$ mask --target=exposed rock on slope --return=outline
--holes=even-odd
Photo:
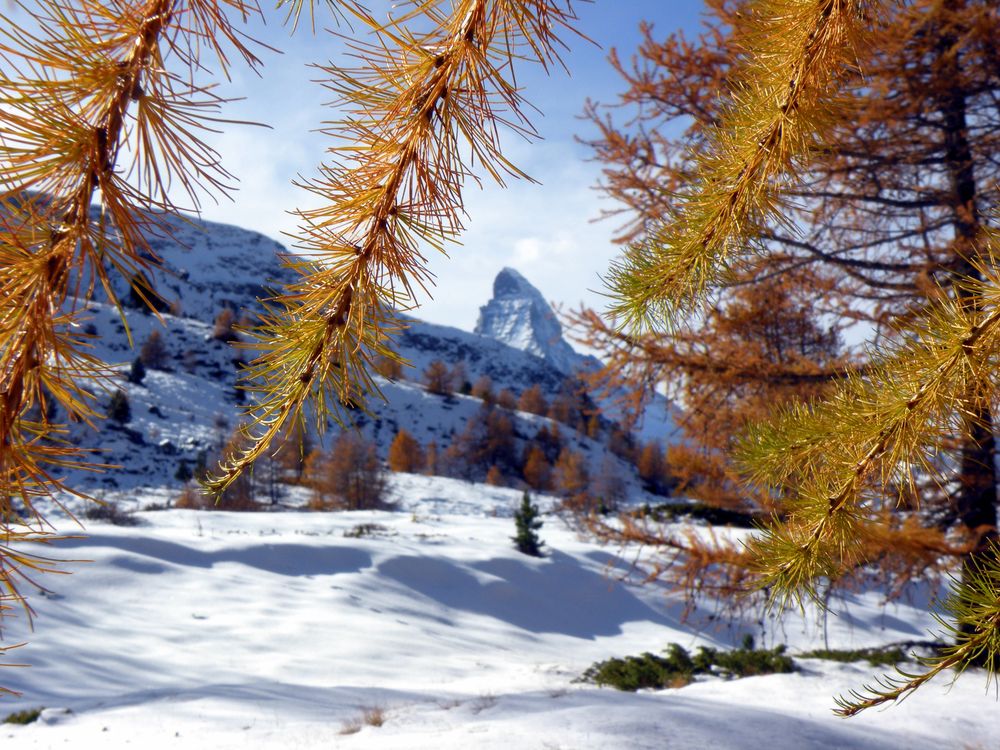
[[[493,287],[493,298],[485,305],[481,307],[475,333],[503,342],[509,346],[538,356],[565,374],[571,374],[587,363],[589,359],[575,352],[562,336],[562,328],[552,309],[538,290],[533,286],[517,271],[509,267],[503,269],[495,279]]]

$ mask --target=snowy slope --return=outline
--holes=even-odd
[[[129,347],[124,329],[117,312],[109,306],[92,303],[88,308],[88,322],[99,333],[93,344],[94,352],[117,370],[118,376],[107,386],[125,391],[130,404],[131,419],[122,427],[111,420],[104,420],[98,433],[83,424],[72,425],[72,436],[79,445],[98,451],[101,462],[118,468],[96,474],[78,473],[73,483],[93,489],[141,486],[156,487],[175,483],[173,475],[181,458],[194,465],[198,452],[214,449],[236,423],[239,416],[235,386],[238,353],[230,346],[213,338],[211,325],[192,318],[163,315],[163,324],[153,316],[131,311],[126,316],[134,341],[141,343],[155,330],[160,333],[168,353],[166,369],[149,368],[141,384],[130,383],[126,380],[130,365],[138,353]]]
[[[150,283],[170,310],[159,319],[141,307],[127,306],[123,314],[137,348],[158,330],[168,351],[164,366],[150,369],[143,383],[127,383],[126,376],[137,351],[130,348],[124,325],[113,308],[98,301],[89,302],[86,324],[93,337],[93,352],[115,366],[118,374],[101,398],[106,407],[113,389],[124,390],[131,404],[131,420],[120,426],[108,421],[99,434],[79,425],[72,429],[73,440],[89,449],[98,450],[101,460],[120,469],[95,475],[81,473],[72,478],[73,485],[100,492],[133,487],[145,490],[172,484],[180,462],[195,465],[200,454],[217,452],[240,418],[237,378],[241,359],[252,355],[213,338],[213,321],[224,308],[251,319],[266,292],[291,276],[281,263],[283,247],[259,234],[234,227],[172,216],[161,234],[150,240],[163,269],[150,273]],[[408,325],[396,342],[399,352],[411,365],[397,384],[379,380],[386,401],[373,398],[368,402],[369,416],[358,414],[357,423],[376,441],[383,458],[399,427],[404,427],[424,443],[434,439],[442,449],[474,417],[482,402],[459,395],[444,397],[428,394],[421,384],[423,371],[437,359],[451,367],[461,362],[470,383],[488,375],[496,393],[505,388],[517,395],[537,383],[549,401],[560,392],[570,374],[549,360],[494,338],[408,318]],[[592,474],[609,464],[631,490],[639,490],[634,470],[612,455],[607,446],[561,426],[561,432],[572,447],[590,458]],[[512,413],[519,451],[547,421],[528,414]],[[520,279],[516,293],[530,297],[538,315],[558,328],[558,323],[539,293],[512,270],[504,273]],[[571,359],[594,366],[588,358],[575,354],[561,338],[552,345]],[[129,279],[115,278],[115,294],[127,303],[130,297]]]
[[[991,748],[1000,746],[1000,713],[979,672],[966,674],[949,693],[946,683],[933,684],[897,707],[842,721],[831,715],[831,696],[870,680],[878,671],[863,665],[804,660],[801,672],[736,680],[705,679],[683,688],[627,694],[574,681],[593,660],[662,648],[669,642],[722,645],[758,628],[753,622],[713,631],[704,611],[683,624],[681,602],[655,587],[633,587],[610,576],[631,558],[580,539],[555,517],[545,517],[546,559],[527,558],[511,549],[511,514],[518,492],[462,482],[397,475],[394,486],[401,512],[236,514],[166,511],[141,513],[145,526],[126,528],[93,525],[86,536],[59,544],[60,556],[91,561],[73,564],[73,576],[47,578],[52,594],[35,598],[37,630],[29,633],[23,620],[12,620],[4,641],[31,640],[18,654],[31,668],[0,671],[3,682],[23,692],[21,698],[0,698],[0,715],[30,707],[47,706],[41,720],[25,727],[0,725],[2,748],[206,748],[359,748],[411,750],[529,749],[614,750],[618,748],[770,750]],[[923,637],[931,618],[906,604],[880,610],[875,595],[853,597],[850,617],[832,618],[828,634],[831,646],[862,646]],[[789,618],[779,628],[769,623],[763,641],[787,640],[796,649],[822,645],[818,626]],[[343,534],[361,523],[379,524],[373,535],[351,539]],[[382,710],[383,726],[365,725],[364,712]]]
[[[217,451],[240,419],[236,380],[238,351],[212,337],[212,325],[189,318],[163,315],[164,326],[153,316],[131,311],[126,316],[135,341],[142,342],[153,331],[160,331],[168,351],[168,369],[149,368],[142,384],[128,383],[126,375],[135,352],[129,349],[122,324],[112,307],[91,303],[87,320],[98,332],[94,352],[115,366],[120,376],[111,385],[127,393],[132,417],[123,427],[107,419],[96,433],[85,425],[74,425],[71,432],[76,443],[98,451],[101,461],[116,468],[96,474],[77,472],[73,484],[97,492],[134,488],[146,491],[165,486],[181,486],[173,477],[181,460],[194,467],[199,453]],[[475,419],[484,406],[479,399],[459,394],[444,396],[431,394],[419,382],[377,380],[385,400],[370,400],[370,415],[359,411],[351,416],[354,425],[375,442],[383,459],[398,430],[404,428],[425,445],[435,440],[442,450]],[[522,389],[532,382],[543,383],[557,391],[563,380],[536,358],[490,340],[479,341],[476,335],[416,322],[403,338],[409,357],[421,370],[433,359],[464,362],[470,377],[489,374],[498,388]],[[610,451],[609,446],[558,424],[564,443],[588,459],[595,471],[609,465],[637,502],[648,500],[633,469]],[[544,426],[551,430],[557,423],[536,415],[511,411],[517,452]]]
[[[161,268],[148,274],[150,283],[166,304],[179,303],[180,315],[210,323],[225,306],[237,312],[256,309],[256,299],[269,296],[271,291],[283,282],[294,278],[293,274],[282,266],[280,259],[287,252],[283,246],[259,233],[234,226],[206,221],[183,215],[169,215],[162,218],[164,229],[148,237],[150,248],[160,262]],[[113,279],[116,293],[123,301],[129,298],[129,280],[118,276]]]

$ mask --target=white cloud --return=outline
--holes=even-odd
[[[522,266],[536,262],[542,254],[542,242],[537,237],[521,238],[515,242],[514,249],[515,262],[518,266]]]

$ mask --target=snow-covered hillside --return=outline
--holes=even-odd
[[[290,272],[281,264],[282,247],[261,235],[234,227],[189,219],[170,218],[167,231],[150,242],[163,267],[147,275],[163,304],[162,322],[139,305],[127,306],[124,315],[137,349],[132,349],[117,311],[97,300],[89,303],[86,324],[93,337],[94,354],[115,365],[120,378],[111,385],[124,391],[131,406],[130,419],[121,425],[108,421],[98,434],[79,424],[73,428],[72,438],[120,469],[95,475],[80,473],[72,480],[75,485],[103,491],[129,487],[152,488],[172,484],[180,462],[193,466],[201,455],[216,452],[239,420],[241,394],[236,387],[240,359],[252,356],[215,337],[214,320],[227,308],[236,320],[253,317],[260,298],[289,278]],[[410,318],[395,347],[411,365],[397,383],[378,378],[386,401],[372,398],[367,405],[371,415],[358,414],[357,423],[376,442],[383,458],[398,429],[403,426],[424,443],[434,439],[441,448],[470,421],[482,402],[465,395],[430,395],[422,384],[422,374],[434,359],[464,369],[468,383],[489,376],[495,393],[505,389],[517,396],[536,384],[548,400],[557,397],[575,370],[596,366],[593,359],[575,353],[561,337],[558,321],[538,291],[513,270],[505,269],[498,278],[496,298],[486,304],[498,329],[485,336]],[[594,472],[610,465],[631,489],[639,490],[633,469],[612,454],[605,442],[562,428],[568,445],[588,458]],[[158,331],[166,350],[162,364],[148,369],[143,382],[128,382],[127,375],[138,348]],[[519,449],[548,421],[534,415],[512,412]],[[531,340],[546,340],[549,348],[540,353],[514,344],[502,333],[514,327]],[[653,419],[655,438],[672,440],[670,420]],[[131,297],[129,279],[117,278],[116,295],[127,303]],[[508,323],[503,323],[502,307],[508,306]],[[666,406],[657,404],[658,414],[667,415]],[[557,362],[545,352],[560,353]],[[642,439],[650,440],[649,429],[644,429]]]
[[[878,668],[804,659],[795,673],[728,681],[710,677],[678,689],[625,693],[576,681],[593,660],[662,649],[667,643],[724,645],[760,628],[753,621],[715,629],[704,611],[682,623],[682,603],[655,586],[637,587],[616,580],[633,553],[597,548],[548,515],[541,531],[548,555],[540,560],[520,555],[510,545],[516,491],[438,478],[396,475],[393,490],[401,506],[398,512],[232,514],[174,510],[140,513],[143,525],[127,528],[91,524],[85,536],[58,544],[57,556],[75,559],[72,576],[46,578],[51,594],[35,597],[36,629],[30,633],[23,619],[9,620],[5,640],[31,642],[17,654],[30,668],[0,670],[2,682],[23,692],[21,698],[0,698],[0,714],[44,706],[40,720],[26,726],[0,725],[0,745],[6,750],[34,748],[250,749],[495,750],[642,750],[813,750],[983,750],[1000,746],[1000,713],[979,672],[971,671],[949,691],[946,683],[932,684],[899,706],[844,721],[831,715],[832,696],[872,679]],[[830,646],[862,646],[923,638],[932,622],[920,609],[904,605],[881,609],[876,594],[851,598],[850,616],[829,619]],[[793,651],[824,644],[820,627],[789,617],[780,627],[767,624],[763,643],[789,642]],[[156,493],[132,498],[139,506],[163,499]]]

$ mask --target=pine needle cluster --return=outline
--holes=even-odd
[[[403,16],[381,26],[357,8],[351,11],[371,28],[374,40],[349,42],[359,67],[319,66],[341,116],[324,130],[335,142],[318,177],[301,185],[324,201],[322,208],[301,212],[300,257],[288,262],[301,278],[269,303],[269,310],[254,333],[257,356],[246,369],[246,382],[258,396],[249,408],[249,448],[222,466],[221,474],[207,482],[208,490],[218,493],[263,454],[286,423],[304,420],[308,404],[319,428],[380,393],[371,374],[377,361],[400,360],[392,348],[392,336],[399,328],[399,312],[412,307],[416,291],[426,291],[432,280],[423,253],[441,251],[460,234],[464,214],[462,192],[466,181],[477,179],[473,164],[501,184],[509,177],[528,178],[501,153],[501,129],[532,139],[536,133],[524,113],[526,105],[514,79],[514,61],[532,61],[546,67],[559,62],[559,33],[574,19],[572,7],[542,0],[462,0],[452,3],[434,0],[414,3]]]
[[[1000,654],[1000,571],[995,564],[991,566],[980,566],[969,575],[952,579],[952,591],[935,616],[945,635],[949,636],[954,643],[933,656],[917,658],[924,669],[920,672],[910,672],[897,668],[895,675],[880,676],[875,681],[836,699],[836,714],[846,717],[853,716],[867,709],[903,699],[932,679],[949,670],[956,672],[954,679],[972,664],[985,668],[988,682],[997,683]],[[994,543],[991,551],[992,559],[997,560],[1000,550]]]
[[[752,252],[767,224],[782,220],[782,189],[793,183],[799,167],[817,144],[816,134],[836,118],[832,94],[867,26],[872,4],[866,0],[760,0],[746,4],[740,42],[747,51],[731,75],[730,102],[692,156],[695,167],[672,215],[661,217],[656,228],[631,246],[610,269],[608,282],[616,301],[611,312],[624,323],[635,327],[668,328],[690,314],[697,300],[719,284],[740,259]]]
[[[914,223],[927,255],[940,254],[924,276],[904,285],[875,275],[914,268],[868,257],[843,271],[874,289],[869,301],[911,292],[918,302],[898,305],[893,315],[875,309],[881,338],[863,367],[843,369],[822,395],[786,408],[747,432],[738,456],[755,495],[780,499],[781,513],[748,544],[738,563],[754,562],[755,586],[779,606],[800,606],[809,599],[822,606],[829,584],[864,568],[897,544],[900,556],[965,560],[951,597],[942,604],[941,621],[957,641],[943,656],[926,660],[922,671],[888,678],[841,699],[839,712],[846,715],[901,698],[944,670],[978,664],[992,670],[1000,653],[1000,600],[997,595],[1000,561],[995,522],[978,522],[966,506],[976,491],[975,482],[993,483],[993,416],[997,404],[998,290],[996,216],[985,215],[973,173],[974,156],[961,130],[964,103],[946,82],[927,105],[951,130],[941,143],[942,180],[954,195],[939,223]],[[700,304],[743,273],[756,253],[773,255],[774,227],[795,238],[797,211],[788,195],[809,196],[797,183],[809,177],[809,157],[823,147],[824,135],[844,125],[836,86],[872,40],[867,27],[878,20],[879,3],[746,0],[736,14],[749,30],[734,32],[744,53],[732,73],[730,97],[687,156],[692,185],[665,202],[669,209],[610,272],[610,284],[618,299],[612,313],[632,329],[624,334],[588,325],[621,348],[644,346],[643,326],[674,328],[706,311]],[[974,3],[918,4],[900,9],[923,56],[918,64],[899,64],[899,87],[917,85],[902,78],[916,67],[944,82],[958,80],[960,50],[985,29]],[[873,198],[854,191],[862,210],[886,210],[884,233],[844,234],[845,248],[883,247],[894,231],[916,260],[924,256],[907,246],[907,224],[891,225],[900,211],[933,205],[879,188]],[[948,533],[918,524],[921,496],[952,497],[963,525]],[[698,553],[698,547],[679,543],[665,555]],[[853,157],[831,142],[829,153],[847,163]],[[656,353],[660,362],[675,355],[674,350]],[[947,237],[932,237],[942,226],[950,230]],[[864,69],[852,72],[864,86]]]
[[[82,493],[63,479],[69,470],[102,470],[99,461],[65,440],[70,421],[98,425],[97,394],[114,390],[109,367],[93,355],[85,324],[86,301],[100,293],[121,310],[112,281],[117,274],[129,279],[136,295],[155,311],[156,293],[143,281],[158,262],[149,238],[170,236],[165,217],[179,211],[169,195],[183,195],[189,209],[197,210],[205,195],[228,195],[234,179],[202,136],[235,122],[224,118],[212,71],[227,77],[235,59],[256,70],[258,43],[234,25],[262,12],[254,0],[12,0],[8,14],[0,14],[0,533],[0,615],[14,602],[28,608],[16,585],[32,573],[51,570],[52,561],[24,550],[51,539],[39,502]],[[463,225],[462,185],[477,178],[472,165],[502,184],[507,177],[527,177],[501,153],[500,131],[535,137],[514,73],[514,64],[532,60],[547,67],[559,63],[560,35],[576,19],[569,0],[413,0],[387,23],[376,22],[361,2],[328,0],[334,15],[356,21],[372,36],[347,41],[358,67],[319,66],[341,118],[328,124],[331,164],[302,186],[325,200],[326,208],[301,212],[300,257],[289,261],[300,280],[271,301],[259,328],[252,335],[259,355],[247,370],[247,386],[257,394],[237,450],[207,486],[219,494],[262,453],[285,424],[300,423],[308,400],[321,428],[377,391],[370,371],[375,360],[398,359],[389,345],[400,314],[431,281],[424,254],[455,240]],[[313,2],[278,2],[293,26],[306,10],[315,23]]]
[[[244,17],[258,10],[243,0],[115,0],[81,3],[70,0],[48,0],[36,6],[12,3],[20,18],[0,14],[0,388],[0,531],[5,545],[0,549],[0,604],[23,601],[16,582],[51,567],[51,560],[25,552],[24,545],[46,541],[50,537],[36,503],[57,493],[80,494],[60,477],[69,469],[100,469],[99,465],[63,439],[69,420],[94,424],[100,417],[94,392],[108,388],[106,365],[91,354],[81,307],[98,289],[117,305],[111,274],[137,278],[155,261],[147,239],[158,231],[157,212],[176,211],[166,191],[178,185],[197,207],[199,194],[226,190],[230,177],[198,133],[217,127],[215,115],[224,101],[208,87],[193,82],[212,56],[224,73],[233,50],[251,66],[258,63],[247,42],[229,23],[227,14]]]
[[[1000,282],[995,263],[998,237],[991,232],[983,239],[986,262],[978,269],[984,281],[966,280],[967,296],[941,299],[911,321],[893,346],[885,346],[864,374],[846,378],[827,400],[786,410],[768,423],[753,428],[745,438],[741,458],[752,481],[771,487],[786,487],[795,492],[786,502],[786,517],[768,526],[749,546],[760,575],[758,585],[770,590],[781,604],[801,604],[804,596],[819,601],[816,585],[866,561],[866,550],[887,503],[919,495],[917,484],[943,475],[942,453],[955,434],[968,434],[983,406],[992,404],[996,395],[996,355],[1000,341]],[[960,639],[944,658],[929,661],[925,675],[905,674],[866,688],[871,696],[842,699],[839,710],[844,716],[900,697],[944,669],[984,662],[989,669],[1000,651],[1000,599],[995,592],[1000,563],[993,545],[987,555],[972,559],[972,573],[956,580],[952,597],[942,608],[951,617],[939,619]],[[980,540],[965,540],[970,552]]]

